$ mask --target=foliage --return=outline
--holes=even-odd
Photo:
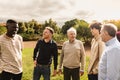
[[[61,27],[57,26],[57,23],[51,19],[47,20],[49,21],[45,21],[44,25],[43,23],[44,28],[47,26],[49,26],[54,29],[55,33],[60,33],[60,28]]]
[[[66,35],[61,34],[63,33],[58,34],[56,32],[53,36],[53,38],[56,42],[57,40],[57,43],[63,43],[66,39],[67,41]]]
[[[24,41],[32,41],[37,40],[41,37],[40,36],[36,34],[32,34],[22,33],[20,35],[22,36]]]
[[[77,38],[83,41],[84,42],[86,43],[84,44],[90,44],[92,36],[91,38],[91,34],[88,26],[89,25],[86,21],[82,20],[74,19],[66,22],[65,21],[65,25],[63,25],[61,32],[64,34],[66,34],[67,30],[71,27],[74,27],[77,31],[77,35],[78,33]]]
[[[18,25],[19,25],[19,29],[18,33],[22,33],[26,32],[27,28],[28,27],[26,27],[24,22],[19,22]]]
[[[77,28],[76,27],[78,35],[77,38],[82,40],[85,44],[86,45],[90,45],[90,44],[92,37],[90,30],[91,29],[87,26],[89,25],[86,21],[82,20],[81,21],[80,19],[79,24]]]
[[[77,39],[79,39],[83,41],[85,45],[90,45],[91,39],[92,38],[91,33],[89,27],[88,28],[89,23],[83,20],[75,19],[67,21],[66,21],[62,27],[61,29],[57,24],[58,23],[50,18],[51,19],[47,20],[43,23],[38,23],[36,20],[32,19],[31,21],[25,22],[18,22],[19,28],[18,34],[21,34],[23,36],[23,40],[26,40],[24,41],[29,40],[27,41],[34,40],[38,40],[40,36],[41,38],[42,34],[42,33],[46,26],[49,26],[53,28],[55,32],[54,36],[53,37],[54,40],[58,42],[64,42],[67,38],[66,39],[66,34],[67,30],[71,27],[74,27],[77,31]],[[118,28],[119,31],[120,29],[120,20],[104,20],[103,23],[111,23],[115,24]],[[0,35],[6,32],[6,31],[5,27],[0,25]]]
[[[31,21],[27,22],[20,22],[18,23],[19,27],[19,29],[18,33],[22,35],[23,39],[23,40],[27,41],[26,40],[30,41],[28,40],[35,40],[39,39],[39,36],[41,36],[43,31],[47,25],[48,26],[49,26],[53,28],[55,32],[56,36],[57,35],[60,33],[60,28],[58,27],[56,22],[51,19],[48,20],[50,21],[45,21],[45,23],[43,24],[38,23],[38,22],[33,19]],[[59,37],[55,38],[57,39]]]
[[[71,27],[75,26],[76,24],[77,26],[77,21],[79,20],[75,19],[72,19],[74,20],[66,21],[65,23],[62,27],[61,32],[64,34],[66,34],[68,29]]]
[[[6,32],[6,27],[4,26],[0,26],[0,35]]]
[[[120,20],[105,20],[102,22],[107,23],[112,23],[117,26],[119,32],[120,30]]]

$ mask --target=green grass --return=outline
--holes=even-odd
[[[33,48],[25,48],[23,51],[23,75],[22,80],[32,80],[33,74],[33,67],[34,69],[33,64],[33,57],[32,59],[33,53]],[[88,61],[89,57],[87,55],[86,60],[86,66],[84,75],[81,77],[81,80],[88,80],[87,77],[87,71],[88,63],[89,59]],[[63,75],[58,75],[54,77],[51,76],[51,80],[63,80]],[[53,69],[53,64],[52,66],[52,71]],[[41,80],[43,80],[42,78]],[[59,61],[59,60],[58,59],[58,61]]]

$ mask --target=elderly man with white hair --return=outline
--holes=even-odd
[[[64,42],[63,44],[62,51],[60,59],[59,71],[61,74],[62,70],[62,66],[63,64],[63,68],[64,80],[72,80],[70,79],[75,80],[80,80],[80,74],[82,75],[84,74],[85,60],[85,52],[83,44],[81,41],[76,39],[77,32],[76,31],[74,28],[71,28],[67,30],[68,41]]]
[[[98,77],[99,75],[99,80],[120,80],[120,44],[116,37],[117,27],[115,25],[111,24],[104,24],[101,30],[101,35],[102,39],[105,43],[106,47],[104,51],[100,60],[99,67],[99,72]]]

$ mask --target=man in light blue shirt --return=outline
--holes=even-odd
[[[115,25],[111,24],[106,24],[102,26],[101,33],[102,40],[105,42],[106,47],[104,51],[100,60],[99,67],[99,72],[98,76],[99,80],[120,80],[120,44],[116,37],[117,27]]]

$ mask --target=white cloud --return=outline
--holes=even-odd
[[[88,20],[92,20],[97,19],[97,20],[110,19],[114,18],[115,19],[120,18],[119,16],[120,12],[119,7],[120,9],[120,4],[119,6],[120,0],[11,0],[0,0],[0,13],[1,17],[6,18],[12,18],[24,20],[28,20],[35,19],[41,21],[48,20],[46,19],[52,18],[56,20],[57,21],[67,20],[76,18]]]

